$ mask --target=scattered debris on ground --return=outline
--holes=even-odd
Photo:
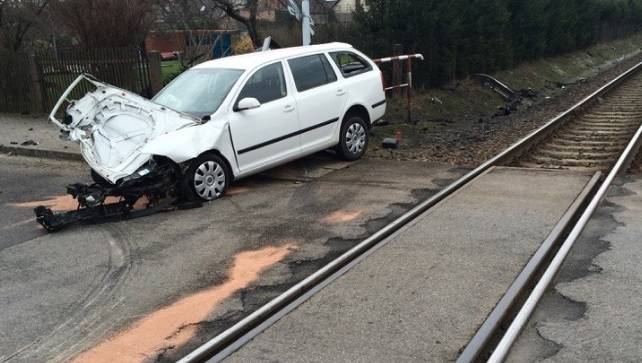
[[[614,64],[593,77],[580,77],[564,82],[556,82],[552,85],[541,88],[525,87],[515,92],[518,96],[519,101],[507,101],[492,90],[480,87],[478,82],[471,80],[461,81],[439,90],[439,103],[434,101],[437,97],[431,94],[433,90],[422,91],[417,95],[413,109],[413,119],[417,121],[411,125],[400,120],[405,120],[405,100],[401,98],[390,100],[388,114],[385,121],[378,123],[373,132],[373,143],[367,155],[371,158],[405,160],[417,160],[456,165],[478,165],[542,125],[574,104],[580,99],[593,92],[605,83],[642,60],[642,54],[638,54]],[[398,132],[405,136],[396,149],[382,147],[383,140]],[[513,87],[511,78],[504,73],[502,80]]]
[[[37,146],[39,143],[31,139],[30,139],[26,141],[25,141],[20,144],[22,146]]]

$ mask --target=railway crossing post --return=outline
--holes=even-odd
[[[377,64],[381,64],[393,62],[393,66],[396,62],[401,65],[405,64],[406,80],[405,84],[401,79],[395,82],[394,75],[394,67],[393,70],[393,81],[391,86],[386,86],[384,83],[384,88],[387,93],[388,91],[399,92],[396,90],[406,89],[407,115],[407,122],[412,123],[412,89],[413,85],[412,72],[412,60],[415,59],[424,60],[424,56],[421,54],[413,54],[409,55],[402,55],[372,60]]]

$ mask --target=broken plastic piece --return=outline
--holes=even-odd
[[[382,143],[383,148],[390,149],[397,149],[399,146],[399,141],[395,138],[385,138]]]

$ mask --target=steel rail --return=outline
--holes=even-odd
[[[581,212],[587,201],[594,193],[603,175],[601,172],[596,172],[575,200],[542,243],[510,286],[477,331],[464,350],[459,356],[456,363],[469,363],[476,362],[478,358],[487,347],[492,338],[498,330],[501,324],[509,315],[510,310],[514,307],[518,299],[530,285],[539,271],[543,268],[560,240],[568,230]]]
[[[179,363],[187,363],[200,362],[210,358],[232,343],[238,338],[251,331],[255,336],[270,325],[263,323],[287,306],[291,309],[295,307],[291,303],[310,291],[354,260],[374,247],[384,242],[387,238],[444,199],[492,167],[507,162],[546,136],[567,120],[576,112],[642,68],[642,62],[640,62],[570,108],[506,149],[446,187],[433,196],[419,204],[354,247],[295,285],[232,326],[179,360]],[[262,330],[254,329],[261,324]],[[306,300],[300,299],[300,303]]]
[[[562,265],[566,257],[588,223],[595,211],[606,195],[610,186],[616,177],[627,163],[631,156],[638,147],[642,133],[642,125],[641,125],[596,193],[565,240],[557,253],[511,324],[495,350],[488,361],[490,363],[496,363],[503,362],[518,336],[529,319],[537,304],[555,277]]]

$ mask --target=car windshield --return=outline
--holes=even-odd
[[[179,76],[163,89],[154,97],[153,101],[157,103],[180,112],[191,114],[195,116],[200,117],[213,114],[218,109],[225,98],[244,71],[235,69],[193,69],[185,72]]]

